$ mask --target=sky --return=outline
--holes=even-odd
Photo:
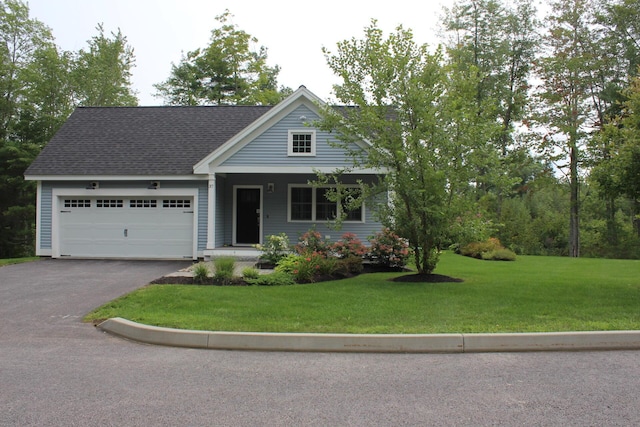
[[[51,29],[57,45],[64,50],[77,51],[87,46],[87,40],[98,34],[96,26],[102,22],[106,33],[115,32],[120,29],[134,50],[136,65],[132,71],[132,85],[141,105],[162,105],[162,99],[152,96],[156,92],[152,85],[168,79],[172,63],[178,64],[183,53],[208,46],[212,29],[220,25],[215,19],[227,9],[234,15],[232,21],[237,27],[258,39],[257,47],[262,46],[268,48],[268,65],[280,67],[279,84],[296,90],[301,84],[325,101],[332,101],[332,85],[339,82],[326,64],[322,47],[335,51],[337,42],[353,38],[362,39],[366,28],[373,18],[387,35],[399,25],[413,31],[415,41],[435,47],[440,41],[437,30],[443,4],[452,3],[445,0],[364,0],[318,0],[310,2],[283,0],[27,0],[31,17],[39,20]]]

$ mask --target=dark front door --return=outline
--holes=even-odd
[[[260,229],[260,220],[261,216],[260,209],[260,196],[261,190],[258,188],[236,188],[236,244],[258,244],[260,241],[259,237]]]

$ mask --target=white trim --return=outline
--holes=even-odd
[[[146,176],[134,175],[24,175],[25,180],[34,181],[78,181],[87,183],[94,181],[130,181],[141,182],[162,181],[176,181],[193,180],[198,181],[207,180],[207,175],[199,175],[192,174],[188,175],[171,175],[167,176],[161,175]]]
[[[287,223],[316,223],[320,221],[326,221],[326,219],[316,219],[317,191],[312,191],[312,218],[309,220],[295,220],[291,218],[291,192],[292,188],[314,188],[318,189],[336,187],[335,185],[328,185],[317,187],[307,184],[301,184],[289,183],[287,193]],[[365,204],[364,200],[361,206],[361,220],[344,220],[343,223],[356,224],[362,224],[366,223],[366,215]],[[342,184],[342,186],[350,188],[359,188],[358,184]],[[336,202],[336,206],[337,212],[340,212],[342,208],[340,204]]]
[[[290,157],[316,157],[316,133],[315,129],[303,128],[305,129],[288,129],[287,155]],[[293,152],[293,139],[294,135],[311,135],[311,144],[309,153],[303,152]]]
[[[48,255],[54,258],[60,257],[59,215],[61,208],[59,205],[61,198],[66,197],[115,197],[113,196],[129,197],[135,196],[140,197],[167,197],[176,196],[193,198],[193,209],[194,213],[193,222],[193,235],[192,258],[197,259],[198,233],[198,216],[199,198],[197,189],[160,189],[156,190],[148,189],[98,189],[92,190],[88,189],[66,188],[53,188],[52,193],[51,243],[51,253]]]
[[[217,188],[216,177],[215,173],[209,176],[208,191],[207,221],[207,239],[206,248],[211,249],[215,247],[215,237],[216,239],[215,231],[216,223],[215,219],[216,213],[216,200]]]
[[[237,189],[243,188],[244,189],[260,189],[259,216],[259,229],[258,244],[262,244],[263,226],[263,193],[264,195],[263,185],[233,185],[233,197],[232,220],[232,246],[251,246],[247,244],[238,244],[237,241]]]
[[[245,165],[243,166],[224,166],[213,168],[212,169],[216,174],[227,173],[253,174],[257,173],[264,174],[315,174],[316,172],[327,173],[332,173],[339,169],[334,166],[317,167],[309,166],[250,166]],[[348,171],[350,175],[356,174],[371,175],[385,174],[382,171],[374,169],[351,169]]]

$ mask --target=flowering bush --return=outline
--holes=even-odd
[[[332,249],[338,258],[360,257],[367,252],[366,248],[354,233],[348,233],[343,234],[340,241],[336,242],[333,246]]]
[[[260,258],[272,264],[276,264],[291,251],[289,240],[288,236],[284,233],[280,233],[279,235],[271,235],[267,236],[267,242],[263,245],[257,245],[256,248],[263,252]]]
[[[373,262],[379,265],[387,267],[405,267],[410,253],[407,240],[400,237],[388,228],[384,228],[382,231],[377,233],[373,236],[369,237],[369,241],[371,245],[369,256]]]
[[[280,272],[287,273],[293,276],[296,282],[301,283],[306,283],[313,282],[315,277],[320,274],[326,274],[326,258],[317,252],[313,252],[302,255],[291,254],[281,260],[277,265],[275,269],[276,272]]]
[[[327,257],[330,253],[332,248],[330,243],[323,238],[320,232],[316,231],[314,228],[305,233],[299,238],[299,242],[295,246],[295,251],[299,254],[317,253]]]

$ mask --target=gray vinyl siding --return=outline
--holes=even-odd
[[[288,222],[288,184],[295,184],[305,185],[311,180],[316,179],[315,175],[300,175],[296,174],[286,175],[246,174],[248,175],[228,175],[225,181],[225,197],[227,202],[224,207],[225,226],[224,231],[224,244],[231,244],[233,227],[232,215],[233,209],[233,185],[262,185],[263,209],[262,213],[263,229],[262,240],[267,236],[285,232],[292,243],[296,243],[299,237],[313,227],[332,241],[337,241],[346,232],[353,232],[365,243],[368,236],[372,235],[381,229],[381,225],[375,218],[375,210],[374,203],[365,203],[365,222],[344,222],[341,230],[335,230],[329,227],[325,221],[317,222]],[[345,176],[344,183],[356,183],[356,179],[371,180],[372,176]],[[267,193],[267,183],[273,183],[275,188],[274,193]]]
[[[52,194],[52,186],[48,183],[42,183],[41,188],[41,199],[40,197],[41,205],[37,208],[41,211],[40,234],[40,249],[50,250],[52,247]]]
[[[224,162],[221,166],[300,166],[319,167],[326,166],[338,168],[338,167],[351,166],[350,160],[342,149],[338,149],[330,145],[329,141],[336,141],[335,136],[327,132],[316,130],[316,156],[288,156],[288,130],[314,129],[304,125],[303,121],[310,122],[319,118],[315,113],[305,106],[300,106],[262,134],[257,137]],[[306,117],[301,121],[302,116]]]
[[[206,249],[207,239],[207,231],[208,223],[207,218],[209,209],[208,196],[208,186],[206,182],[198,185],[198,204],[197,208],[198,212],[197,239],[198,239],[197,246],[197,252]]]

